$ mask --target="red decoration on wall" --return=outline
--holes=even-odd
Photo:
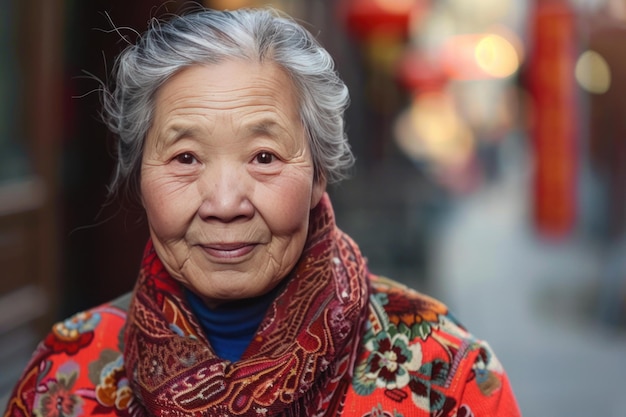
[[[578,117],[575,82],[576,38],[575,15],[566,1],[553,1],[537,0],[534,12],[531,18],[531,53],[528,64],[528,85],[532,100],[531,117],[531,135],[534,167],[533,190],[533,212],[536,226],[541,233],[549,236],[560,237],[571,231],[575,223],[577,214],[576,195],[578,160],[577,138],[578,132]]]
[[[351,34],[362,41],[367,41],[372,36],[382,35],[402,39],[408,38],[411,20],[419,17],[426,8],[426,0],[340,0],[338,9],[340,17]]]

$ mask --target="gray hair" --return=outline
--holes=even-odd
[[[141,162],[144,140],[152,122],[155,104],[155,93],[167,80],[183,68],[198,64],[214,64],[233,58],[273,62],[281,67],[293,81],[298,96],[300,118],[307,133],[313,161],[316,181],[323,178],[332,183],[343,179],[354,161],[344,128],[344,113],[349,102],[348,89],[337,73],[330,55],[307,30],[290,18],[270,8],[257,9],[241,9],[233,11],[217,11],[205,9],[174,17],[164,22],[154,19],[150,22],[148,30],[134,44],[127,47],[117,58],[114,69],[115,87],[112,91],[105,90],[103,97],[103,117],[110,130],[117,136],[117,165],[111,183],[111,191],[117,191],[123,184],[128,192],[138,192]]]

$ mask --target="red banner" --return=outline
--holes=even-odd
[[[578,162],[578,113],[575,82],[576,38],[575,16],[569,5],[564,1],[552,1],[538,0],[531,21],[530,38],[531,42],[528,66],[528,84],[532,101],[531,114],[531,135],[534,167],[533,190],[533,212],[536,226],[541,233],[549,236],[560,237],[571,231],[575,224],[577,213],[576,194]]]

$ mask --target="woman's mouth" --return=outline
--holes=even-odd
[[[244,256],[250,253],[256,246],[256,244],[250,243],[241,243],[219,243],[202,245],[203,250],[211,257],[219,259],[236,259]]]

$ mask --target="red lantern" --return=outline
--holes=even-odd
[[[426,0],[342,0],[339,4],[339,15],[350,33],[360,40],[367,41],[373,36],[381,35],[395,38],[404,39],[408,38],[411,19],[423,14],[425,8]]]

